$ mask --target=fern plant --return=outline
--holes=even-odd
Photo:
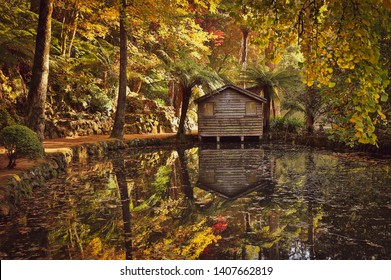
[[[275,70],[271,71],[266,70],[266,68],[262,66],[249,68],[241,73],[242,79],[245,83],[249,85],[252,91],[262,91],[264,97],[268,100],[264,107],[264,134],[268,133],[270,129],[270,115],[271,111],[270,109],[272,106],[274,118],[275,116],[275,101],[281,99],[278,93],[283,93],[284,91],[295,90],[300,87],[302,87],[302,85],[299,72],[295,70],[281,68],[276,68]]]

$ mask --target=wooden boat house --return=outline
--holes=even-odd
[[[220,142],[221,137],[240,137],[242,143],[246,137],[255,137],[262,138],[263,128],[263,104],[266,103],[266,99],[255,94],[249,91],[234,85],[227,85],[195,100],[198,105],[198,133],[200,140],[205,137],[216,137],[216,141]]]

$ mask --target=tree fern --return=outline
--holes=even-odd
[[[241,79],[247,85],[255,91],[262,91],[264,97],[268,100],[264,107],[264,133],[268,133],[270,128],[270,108],[273,107],[273,114],[275,115],[274,101],[281,100],[280,94],[290,90],[295,90],[300,87],[303,87],[300,78],[300,74],[296,70],[286,69],[282,69],[276,68],[275,70],[271,71],[266,70],[266,68],[262,66],[256,67],[250,67],[246,70],[241,73]]]

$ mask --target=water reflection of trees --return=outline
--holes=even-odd
[[[118,191],[114,183],[113,176],[110,175],[111,163],[105,162],[97,162],[89,164],[82,163],[83,166],[74,166],[68,169],[66,174],[55,180],[49,182],[43,186],[37,186],[34,190],[34,196],[23,201],[21,208],[16,217],[13,217],[13,228],[7,232],[7,237],[1,240],[6,240],[10,247],[8,254],[9,258],[48,259],[46,258],[63,259],[115,258],[114,251],[121,250],[122,246],[117,246],[114,241],[116,221],[118,217],[116,210],[117,195]],[[5,249],[1,245],[1,250]]]
[[[199,156],[197,148],[187,149],[181,148],[176,150],[130,150],[125,154],[72,166],[67,174],[44,188],[35,190],[40,200],[25,203],[27,211],[18,218],[14,229],[16,238],[20,238],[18,243],[7,237],[1,243],[2,248],[9,246],[10,256],[64,259],[198,259],[297,259],[386,258],[390,255],[389,234],[387,188],[390,184],[390,170],[381,165],[372,165],[332,157],[328,154],[299,149],[264,149],[260,154],[263,168],[251,164],[243,171],[250,175],[255,169],[258,174],[245,177],[252,183],[261,173],[274,180],[270,188],[252,189],[233,200],[228,200],[199,186]],[[245,166],[247,157],[242,157]],[[221,160],[216,162],[222,166]]]
[[[132,161],[125,165],[127,173],[134,175],[128,177],[132,182],[131,197],[136,193],[137,199],[130,208],[132,219],[132,239],[133,243],[132,254],[134,259],[196,259],[209,244],[217,242],[220,237],[214,233],[206,218],[194,215],[188,210],[192,207],[191,198],[192,189],[189,182],[190,181],[186,162],[184,159],[186,151],[180,148],[178,151],[165,151],[157,157],[159,161],[149,166],[149,172],[143,176],[138,174],[139,167],[135,166]]]
[[[131,261],[132,257],[132,242],[131,223],[130,200],[129,191],[126,177],[125,166],[125,160],[123,155],[119,155],[112,160],[113,167],[113,171],[116,177],[119,190],[122,211],[123,227],[123,233],[125,253],[125,258]]]
[[[69,169],[66,178],[64,178],[65,190],[64,198],[66,204],[61,213],[56,218],[55,230],[51,231],[51,243],[56,245],[55,258],[84,259],[114,259],[123,258],[123,248],[116,243],[119,234],[116,229],[118,220],[121,216],[120,208],[118,206],[118,189],[116,185],[115,179],[112,174],[113,167],[111,162],[105,161],[80,166],[76,166]]]

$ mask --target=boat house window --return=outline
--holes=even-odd
[[[255,102],[249,101],[251,102],[246,102],[246,115],[256,115],[256,102]]]
[[[214,114],[214,103],[210,102],[206,103],[204,103],[203,106],[203,115],[206,116],[213,116]]]

